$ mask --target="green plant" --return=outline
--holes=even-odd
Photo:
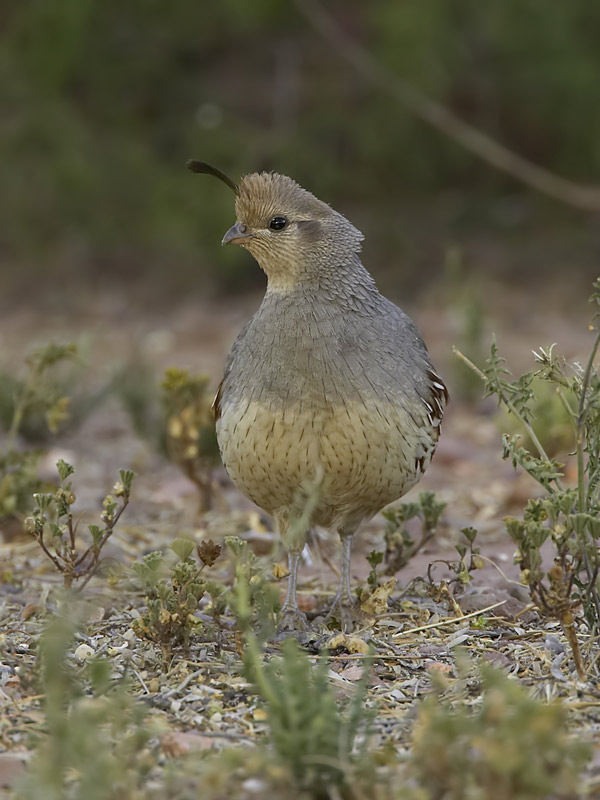
[[[8,430],[7,451],[14,447],[16,438],[28,414],[37,413],[44,416],[48,429],[55,433],[59,424],[68,417],[69,398],[54,390],[50,390],[46,379],[48,371],[63,362],[75,360],[77,352],[76,344],[59,345],[51,343],[36,351],[26,358],[28,373],[23,382],[13,382],[11,388],[14,393],[11,418]]]
[[[389,96],[377,91],[345,91],[350,74],[352,87],[362,85],[363,78],[339,69],[332,47],[323,48],[292,5],[265,0],[208,4],[176,3],[167,19],[158,5],[114,5],[98,0],[82,3],[13,3],[3,26],[1,72],[12,122],[0,130],[3,171],[0,200],[4,212],[2,242],[7,266],[1,279],[18,282],[24,264],[39,282],[70,288],[95,268],[119,283],[130,281],[137,289],[188,292],[213,280],[234,291],[253,274],[244,259],[226,251],[217,270],[208,258],[197,258],[231,214],[229,198],[198,191],[195,181],[183,181],[172,165],[184,162],[201,137],[214,160],[236,172],[268,166],[299,177],[309,176],[316,195],[362,201],[380,235],[371,252],[383,267],[396,244],[414,238],[434,237],[437,219],[464,233],[466,225],[497,220],[499,234],[522,230],[531,198],[474,164],[471,157],[401,109],[391,112]],[[470,1],[457,10],[444,0],[406,5],[390,0],[357,5],[362,12],[354,33],[385,68],[517,151],[579,181],[600,169],[597,139],[600,111],[589,99],[595,88],[600,64],[597,42],[600,10],[588,0],[549,4],[540,19],[539,0],[507,0],[494,6]],[[287,45],[273,63],[274,75],[290,81],[290,91],[272,99],[272,117],[262,116],[243,107],[249,93],[262,84],[264,64],[254,57],[256,41],[280,42],[283,36]],[[422,204],[422,224],[389,225],[387,212],[392,202],[411,204],[411,221]],[[298,49],[324,53],[317,71],[293,56]],[[370,165],[366,170],[339,170],[336,157],[342,147],[349,163]],[[571,217],[552,205],[548,219],[573,228]],[[294,81],[302,81],[308,99],[299,115]],[[208,88],[190,117],[190,101],[205,82]],[[197,49],[212,52],[209,61],[193,56]],[[55,48],[46,40],[49,29],[55,31]],[[352,117],[353,125],[340,127],[339,120]],[[485,202],[491,195],[497,202],[491,210]],[[232,86],[230,70],[240,78]]]
[[[575,445],[575,438],[571,418],[562,399],[556,390],[556,386],[538,377],[534,377],[531,384],[532,397],[531,402],[531,413],[535,431],[547,454],[553,457],[573,451]],[[521,436],[520,443],[527,451],[535,451],[535,446],[519,420],[507,408],[502,408],[497,419],[497,424],[501,431],[506,433],[510,436],[517,434]],[[565,396],[571,405],[576,401],[571,394],[570,390],[565,389]],[[471,369],[470,373],[477,380],[477,376]]]
[[[592,753],[588,744],[570,738],[567,726],[567,708],[559,702],[545,703],[530,696],[525,689],[496,669],[484,664],[481,668],[482,700],[479,706],[453,706],[443,699],[443,684],[438,686],[435,694],[421,703],[414,731],[409,770],[427,792],[427,798],[443,798],[447,800],[489,800],[544,800],[549,797],[569,799],[576,796],[578,775]]]
[[[442,513],[447,503],[437,501],[434,492],[420,492],[417,502],[403,503],[396,507],[385,509],[382,513],[386,520],[386,525],[384,534],[386,547],[384,556],[385,570],[386,574],[393,575],[400,569],[434,537]],[[418,539],[413,538],[405,526],[406,522],[417,517],[421,519],[421,533]]]
[[[114,531],[116,525],[129,502],[134,473],[128,470],[119,470],[120,480],[113,487],[114,496],[109,494],[104,500],[101,516],[101,525],[93,524],[87,526],[92,541],[83,551],[77,547],[77,523],[74,522],[72,508],[76,498],[68,478],[75,473],[73,467],[62,460],[58,460],[57,466],[60,482],[58,489],[54,492],[34,494],[34,514],[25,520],[25,528],[36,540],[45,554],[63,576],[64,586],[69,589],[75,581],[80,582],[77,588],[82,589],[95,574],[103,548]]]
[[[258,558],[250,549],[247,542],[235,536],[228,536],[224,541],[234,557],[235,573],[233,585],[227,596],[227,602],[235,617],[240,635],[262,644],[272,637],[276,626],[276,614],[280,604],[279,591],[272,581],[271,577]]]
[[[31,506],[33,493],[40,490],[42,486],[37,470],[40,455],[39,451],[19,451],[12,449],[0,453],[0,524],[3,519],[19,517],[30,510]]]
[[[94,658],[78,670],[71,655],[74,637],[80,622],[73,618],[72,598],[61,602],[60,615],[49,619],[38,646],[38,665],[41,683],[40,692],[43,699],[44,727],[26,774],[16,787],[17,800],[37,800],[42,797],[52,800],[144,800],[144,781],[155,761],[148,744],[154,731],[145,718],[145,706],[131,698],[127,677],[113,678],[112,664],[106,659]]]
[[[458,246],[452,245],[446,248],[444,263],[444,278],[447,308],[456,331],[456,339],[460,348],[471,360],[478,361],[483,357],[482,344],[484,321],[484,312],[481,289],[474,276],[467,271],[463,253]],[[453,368],[453,395],[456,391],[459,398],[471,403],[480,397],[480,385],[476,375],[458,360],[451,363]]]
[[[246,678],[253,683],[266,708],[269,740],[275,756],[275,763],[283,768],[283,777],[291,782],[295,792],[315,799],[332,797],[331,792],[348,786],[350,775],[357,776],[360,770],[369,770],[366,757],[369,727],[372,716],[365,708],[371,660],[366,658],[363,675],[345,712],[341,713],[328,680],[329,665],[326,653],[315,668],[293,638],[286,639],[282,646],[282,656],[265,663],[261,648],[274,631],[278,593],[245,541],[230,536],[225,542],[235,557],[235,581],[229,596],[229,605],[237,619],[243,657],[243,671]]]
[[[182,647],[185,653],[189,652],[191,632],[200,621],[193,615],[202,599],[207,592],[211,598],[211,611],[216,624],[225,608],[225,586],[204,577],[203,571],[206,566],[211,566],[221,553],[221,547],[211,542],[202,542],[196,549],[201,565],[192,558],[194,543],[186,539],[175,539],[169,547],[179,559],[165,576],[166,567],[163,554],[157,551],[147,555],[132,567],[146,593],[146,610],[132,625],[137,635],[155,643],[160,647],[166,668],[176,647]]]
[[[89,371],[85,356],[90,343],[85,336],[79,342],[65,345],[50,344],[33,352],[26,360],[27,371],[24,375],[0,372],[0,427],[8,431],[18,432],[19,438],[29,443],[44,443],[53,436],[75,428],[89,416],[111,392],[113,387],[109,380],[92,380]]]
[[[382,552],[373,550],[367,556],[367,561],[370,567],[369,573],[367,577],[367,586],[372,593],[377,587],[379,583],[379,578],[377,568],[382,562],[384,559],[384,555]]]
[[[45,421],[50,431],[55,432],[58,426],[68,415],[69,399],[60,393],[49,391],[45,379],[49,371],[62,362],[75,358],[76,348],[74,344],[62,345],[51,344],[34,352],[25,360],[29,371],[22,381],[0,381],[0,414],[7,429],[7,437],[0,451],[0,524],[4,518],[18,518],[31,510],[33,494],[42,490],[42,484],[37,475],[37,467],[40,456],[39,451],[17,449],[16,444],[24,423],[33,410]]]
[[[237,648],[243,652],[243,637],[250,632],[262,643],[268,640],[275,631],[276,613],[279,603],[279,592],[270,579],[266,569],[244,541],[234,536],[226,537],[225,542],[234,559],[235,578],[231,589],[219,581],[208,578],[204,573],[205,568],[211,566],[221,553],[221,547],[210,541],[202,541],[195,549],[201,565],[193,557],[194,543],[186,539],[177,539],[169,545],[179,560],[169,567],[162,552],[151,552],[133,566],[134,573],[141,583],[146,595],[146,610],[132,625],[138,635],[155,643],[160,647],[165,665],[169,663],[175,648],[180,647],[188,653],[192,632],[201,621],[193,614],[206,594],[210,598],[205,611],[212,616],[217,628],[217,643],[221,642],[221,616],[229,607],[237,622]]]
[[[167,368],[158,393],[154,373],[139,354],[115,377],[114,385],[122,403],[129,415],[135,432],[150,443],[158,452],[169,457],[198,488],[200,501],[200,512],[212,508],[214,491],[213,470],[220,461],[215,429],[215,422],[211,408],[212,398],[208,388],[210,379],[204,375],[192,375],[189,371],[175,367]]]
[[[495,396],[519,422],[531,442],[531,450],[523,446],[518,435],[503,434],[503,456],[530,474],[544,490],[544,496],[527,502],[522,520],[506,517],[507,531],[517,546],[517,559],[522,569],[521,578],[541,614],[559,620],[571,645],[578,674],[583,679],[585,672],[575,629],[574,611],[580,606],[593,637],[600,629],[600,598],[598,588],[600,524],[600,376],[594,363],[600,342],[598,328],[586,365],[570,364],[551,347],[533,352],[538,368],[513,380],[493,340],[490,355],[483,370],[479,370],[461,352],[456,353],[484,380],[485,394]],[[550,384],[557,394],[570,421],[575,444],[577,487],[565,487],[563,466],[548,455],[537,434],[534,412],[536,378]],[[546,540],[553,542],[554,564],[547,572],[543,567],[540,549]],[[590,301],[600,308],[600,279],[595,282]]]
[[[332,786],[339,790],[347,788],[350,775],[356,776],[360,770],[368,771],[367,754],[369,729],[372,715],[365,707],[370,664],[367,660],[363,674],[344,713],[340,709],[328,680],[329,665],[325,654],[315,668],[293,639],[287,639],[283,644],[281,657],[272,659],[265,665],[262,660],[255,639],[247,637],[247,648],[245,661],[247,677],[254,683],[266,709],[270,743],[279,761],[289,769],[297,790],[307,792],[311,798],[330,798]]]
[[[197,485],[200,496],[200,510],[204,511],[212,508],[213,498],[213,480],[212,475],[214,468],[220,461],[215,429],[215,422],[211,407],[212,399],[209,393],[209,378],[205,375],[192,375],[186,370],[173,367],[166,370],[164,379],[161,385],[163,406],[166,418],[166,446],[170,459]]]
[[[428,564],[427,571],[427,592],[438,602],[445,601],[458,616],[463,613],[454,596],[459,593],[472,582],[474,570],[484,567],[484,562],[480,554],[480,548],[475,545],[477,530],[472,527],[467,527],[460,530],[467,542],[460,542],[455,545],[459,560],[445,559],[435,559]],[[435,566],[441,564],[456,576],[448,580],[435,581],[433,573]]]

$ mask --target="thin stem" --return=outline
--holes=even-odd
[[[54,564],[59,572],[64,573],[65,570],[63,565],[56,556],[53,555],[48,549],[43,540],[43,530],[38,539],[37,540],[42,550],[47,556]]]
[[[587,509],[587,502],[585,480],[584,448],[585,444],[585,422],[587,411],[586,400],[594,362],[600,343],[600,330],[598,330],[585,370],[581,388],[576,425],[577,474],[578,484],[578,500],[580,513],[585,513]],[[591,626],[594,632],[600,620],[600,598],[594,584],[596,579],[592,576],[598,572],[593,572],[588,557],[586,546],[587,542],[581,542],[583,561],[588,579],[589,588],[596,615],[595,625]],[[584,536],[582,532],[581,539]]]
[[[38,377],[38,370],[32,370],[29,374],[22,389],[15,402],[11,424],[7,435],[6,450],[11,451],[14,447],[15,441],[22,422],[23,417],[28,398],[30,394],[35,381]]]
[[[99,552],[113,532],[115,527],[129,502],[129,498],[124,497],[123,505],[117,510],[113,519],[108,526],[105,533],[97,546],[93,544],[89,546],[79,558],[74,562],[74,568],[79,567],[84,561],[92,550],[96,549]]]
[[[245,630],[244,637],[246,646],[247,662],[252,672],[252,678],[259,691],[272,709],[279,708],[281,705],[280,700],[277,694],[273,689],[272,685],[265,673],[257,638],[251,630]]]
[[[560,388],[558,388],[557,393],[568,415],[574,431],[576,434],[577,428],[577,413],[571,406],[569,402],[562,392]]]
[[[71,560],[74,560],[75,554],[75,531],[73,525],[73,518],[72,513],[69,512],[67,519],[67,523],[70,542],[70,548],[71,552],[70,554]]]
[[[585,513],[587,505],[586,497],[585,484],[584,448],[585,430],[585,419],[587,411],[586,402],[590,379],[593,365],[600,342],[600,329],[596,336],[586,367],[582,384],[577,417],[577,455],[579,508],[581,513]]]
[[[487,379],[485,375],[482,370],[478,367],[467,357],[454,345],[452,348],[453,353],[460,359],[485,382]]]
[[[425,545],[435,536],[436,528],[430,529],[424,527],[419,541],[414,543],[403,558],[403,565],[409,562],[416,554],[420,552]]]
[[[600,330],[599,330],[596,337],[590,356],[586,365],[579,405],[578,416],[578,420],[580,423],[583,421],[585,408],[585,401],[594,361],[598,348],[600,345]]]
[[[521,423],[527,432],[532,442],[536,448],[540,457],[550,464],[551,461],[531,425],[520,413],[503,392],[499,391],[498,396],[506,406]],[[460,359],[485,382],[487,379],[484,373],[467,357],[453,345],[453,353]],[[559,489],[563,489],[562,483],[559,478],[553,478],[554,481]],[[548,490],[552,491],[549,486]]]

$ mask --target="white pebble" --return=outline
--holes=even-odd
[[[265,782],[257,778],[250,778],[243,782],[242,787],[244,790],[250,793],[254,793],[265,792],[267,787]]]
[[[95,654],[95,650],[87,644],[83,643],[77,647],[74,653],[75,658],[80,661],[85,661]]]

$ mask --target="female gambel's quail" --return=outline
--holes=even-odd
[[[442,379],[434,371],[425,345],[413,322],[401,309],[382,296],[358,257],[363,236],[347,219],[284,175],[264,172],[246,175],[238,186],[218,169],[202,162],[190,161],[187,168],[217,176],[235,191],[236,222],[224,235],[222,243],[240,244],[252,254],[268,277],[268,287],[260,308],[242,330],[232,347],[214,405],[218,440],[225,469],[240,490],[275,519],[289,554],[290,577],[281,619],[282,628],[304,627],[307,621],[297,605],[296,588],[299,560],[309,526],[317,525],[338,531],[342,545],[341,579],[332,609],[337,607],[345,627],[352,618],[353,599],[350,588],[351,540],[358,527],[389,503],[402,497],[423,476],[435,450],[448,394]]]

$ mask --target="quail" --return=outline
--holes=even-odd
[[[258,310],[241,331],[231,348],[214,404],[218,442],[224,466],[238,489],[273,517],[288,551],[289,573],[287,592],[280,616],[281,628],[303,628],[307,620],[298,607],[296,593],[298,569],[306,534],[312,525],[336,531],[342,540],[340,582],[330,611],[337,609],[345,627],[351,626],[353,603],[350,582],[351,541],[359,526],[416,484],[428,466],[435,450],[448,394],[443,381],[435,371],[422,338],[410,317],[381,293],[359,258],[363,234],[343,216],[285,175],[267,172],[247,174],[238,186],[221,171],[203,162],[190,161],[187,168],[219,177],[235,192],[236,223],[223,236],[222,244],[237,244],[249,251],[267,275],[267,290]]]

